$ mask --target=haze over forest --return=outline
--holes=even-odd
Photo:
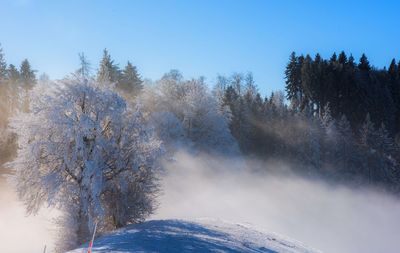
[[[137,224],[156,219],[176,219],[191,222],[199,218],[222,220],[235,224],[250,224],[251,228],[277,233],[324,252],[396,252],[400,221],[400,52],[395,42],[400,38],[381,22],[394,23],[396,2],[376,6],[370,3],[347,4],[353,18],[348,18],[339,4],[324,4],[312,1],[301,6],[292,2],[286,9],[281,4],[251,3],[174,3],[161,12],[153,3],[82,4],[76,11],[77,19],[65,18],[77,2],[56,4],[45,1],[6,2],[8,11],[2,18],[19,17],[11,27],[20,28],[29,17],[35,17],[26,26],[38,25],[44,29],[32,37],[31,43],[21,44],[22,38],[0,22],[0,31],[5,34],[0,46],[0,235],[2,252],[41,252],[45,245],[50,252],[65,252],[90,242],[96,226],[96,238]],[[136,16],[127,14],[128,10],[142,10]],[[27,244],[17,245],[20,237],[26,237]],[[343,26],[341,33],[331,29]],[[43,6],[49,7],[54,13],[43,10]],[[95,6],[92,14],[86,11]]]

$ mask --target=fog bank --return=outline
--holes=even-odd
[[[35,216],[27,216],[23,205],[24,204],[17,200],[16,194],[10,184],[0,175],[0,252],[9,253],[24,253],[43,252],[44,246],[47,245],[47,252],[51,252],[54,244],[54,236],[56,232],[53,228],[52,217],[54,217],[53,213],[47,210],[41,212]]]
[[[320,182],[312,181],[286,174],[281,176],[273,173],[256,173],[245,169],[245,163],[239,159],[225,159],[201,155],[193,156],[180,151],[175,157],[174,161],[166,163],[166,173],[162,178],[163,193],[160,199],[160,205],[153,219],[168,219],[175,218],[188,219],[210,217],[234,223],[248,223],[259,229],[293,238],[323,252],[332,253],[342,252],[347,253],[362,252],[366,253],[387,252],[397,252],[397,242],[400,237],[400,201],[392,196],[377,192],[371,189],[355,190],[345,187],[337,187]],[[35,252],[43,252],[43,248],[46,243],[50,253],[54,242],[53,235],[56,234],[51,219],[54,215],[50,212],[44,211],[37,216],[26,216],[22,203],[16,200],[15,193],[5,180],[0,180],[0,252],[14,253]]]
[[[243,162],[239,160],[231,160],[205,156],[192,156],[180,151],[176,156],[173,162],[167,162],[167,174],[162,181],[163,194],[160,199],[160,207],[153,218],[177,218],[188,219],[206,217],[217,218],[232,222],[249,223],[262,230],[273,232],[298,240],[312,247],[328,253],[342,252],[347,253],[362,252],[366,253],[387,252],[398,252],[397,243],[400,236],[400,201],[391,196],[371,190],[365,189],[354,190],[344,187],[333,187],[321,182],[315,182],[293,176],[281,176],[270,173],[257,174],[243,168]]]

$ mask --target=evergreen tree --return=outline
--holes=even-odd
[[[80,66],[78,70],[76,72],[78,76],[84,79],[88,80],[90,76],[91,69],[91,65],[90,63],[84,54],[85,53],[81,53],[77,56],[79,56]]]
[[[338,62],[343,65],[347,63],[347,57],[344,51],[340,51],[342,52],[339,54]]]
[[[311,113],[313,113],[312,95],[314,90],[313,88],[314,82],[313,61],[309,54],[307,55],[304,60],[301,70],[301,81],[302,89],[304,92],[304,97],[302,101],[301,108],[301,110],[306,110],[310,112]]]
[[[37,81],[36,79],[35,70],[32,70],[29,62],[26,58],[21,64],[20,69],[20,81],[24,88],[29,88],[33,86],[36,82]]]
[[[376,132],[377,135],[377,139],[374,145],[378,151],[385,155],[395,155],[396,151],[398,151],[395,144],[393,139],[391,138],[389,133],[386,128],[386,126],[382,123],[380,127]]]
[[[323,127],[328,138],[329,139],[334,139],[336,138],[335,133],[336,135],[336,130],[335,121],[332,116],[331,113],[330,108],[328,103],[327,105],[325,105],[322,116],[320,119],[322,127]]]
[[[248,145],[247,138],[247,134],[249,129],[248,122],[246,117],[248,110],[247,105],[244,100],[244,98],[239,95],[237,89],[239,88],[235,88],[231,85],[229,85],[225,92],[224,103],[230,110],[232,114],[232,118],[229,125],[230,130],[232,134],[238,141],[242,149]],[[239,74],[235,74],[237,78]]]
[[[337,56],[336,52],[334,52],[330,59],[330,63],[336,63],[337,61]]]
[[[310,114],[306,112],[303,115],[303,119],[308,126],[302,131],[297,131],[298,136],[301,140],[301,150],[297,154],[297,158],[298,162],[305,166],[307,172],[310,176],[314,175],[320,171],[322,163],[321,144],[321,129],[319,124],[317,124],[317,119]]]
[[[352,54],[350,54],[348,61],[348,65],[350,68],[354,68],[355,67],[354,58]]]
[[[5,58],[2,47],[1,48],[1,43],[0,45],[0,81],[4,80],[5,78],[6,80],[7,74],[7,65],[5,59]]]
[[[371,69],[370,64],[365,54],[362,54],[362,55],[359,62],[358,67],[361,71],[364,71],[369,72]]]
[[[17,84],[20,78],[20,74],[17,68],[12,64],[10,64],[7,70],[7,77],[8,81],[12,84]]]
[[[387,72],[388,78],[389,88],[394,105],[395,109],[395,124],[394,131],[395,133],[399,132],[400,128],[400,76],[399,67],[396,63],[395,59],[394,58],[391,62],[391,63]]]
[[[326,76],[325,75],[325,65],[323,60],[320,55],[320,54],[317,53],[313,62],[312,65],[313,78],[312,85],[313,92],[311,92],[313,101],[316,106],[315,110],[316,110],[317,115],[321,116],[324,110],[324,108],[327,102],[324,88],[325,89],[324,85]]]
[[[360,166],[358,156],[358,151],[350,123],[347,119],[345,115],[343,115],[337,124],[337,138],[336,147],[334,147],[336,150],[335,156],[333,157],[333,161],[337,161],[339,163],[337,164],[339,171],[339,177],[346,177],[346,178],[357,175],[357,171]]]
[[[303,64],[304,58],[303,56],[296,57],[295,51],[291,53],[290,59],[285,71],[285,78],[286,88],[285,86],[287,100],[288,98],[291,103],[291,107],[294,109],[300,109],[303,99],[303,92],[301,80],[301,69]]]
[[[107,49],[103,49],[103,55],[102,59],[100,63],[99,69],[97,75],[97,81],[103,84],[111,83],[115,83],[119,81],[121,73],[119,68],[118,65],[114,64],[114,62],[111,58],[110,54],[109,54]]]
[[[389,73],[390,78],[395,80],[398,79],[399,75],[398,67],[396,63],[396,60],[393,58],[391,62],[388,70],[388,75]]]
[[[121,77],[118,83],[117,84],[117,88],[119,88],[124,91],[135,96],[139,94],[143,87],[142,83],[143,83],[139,74],[138,73],[136,66],[133,66],[128,60],[128,62],[123,71],[122,72]]]
[[[374,126],[372,122],[369,113],[367,115],[361,129],[360,139],[363,152],[365,158],[363,161],[364,174],[370,184],[374,179],[376,170],[377,160],[377,151],[374,145],[377,140]]]

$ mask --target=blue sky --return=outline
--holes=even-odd
[[[85,52],[92,64],[96,68],[104,48],[108,48],[113,58],[123,66],[129,59],[137,66],[144,77],[156,79],[171,69],[179,69],[188,78],[203,75],[209,82],[213,82],[217,74],[230,74],[236,71],[252,71],[263,95],[284,86],[283,71],[291,51],[314,54],[319,51],[324,57],[328,57],[335,51],[345,50],[358,58],[364,51],[375,66],[381,67],[387,65],[394,56],[400,59],[400,1],[313,1],[201,0],[191,0],[93,1],[74,0],[62,1],[16,0],[0,0],[0,41],[9,63],[18,64],[25,58],[29,59],[36,70],[49,74],[51,78],[60,78],[78,68],[78,52]]]

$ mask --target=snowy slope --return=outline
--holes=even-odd
[[[108,252],[166,252],[170,253],[187,252],[228,252],[232,253],[241,252],[292,253],[315,253],[319,251],[309,249],[300,243],[280,237],[274,234],[263,233],[253,229],[247,225],[233,224],[215,220],[198,220],[194,221],[172,220],[152,220],[141,224],[133,225],[96,239],[94,245],[93,253]],[[82,253],[87,252],[87,245],[84,245],[80,248],[69,252],[71,253]]]

